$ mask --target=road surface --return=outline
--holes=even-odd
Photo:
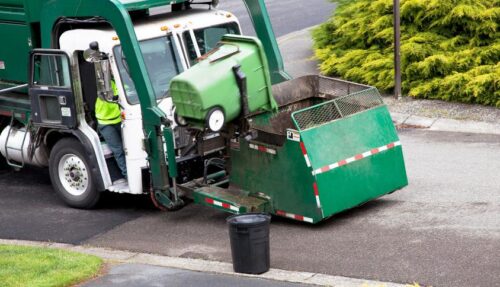
[[[312,226],[274,217],[271,230],[272,267],[281,269],[318,272],[334,275],[405,283],[414,281],[433,286],[492,286],[499,281],[500,219],[500,136],[434,132],[419,130],[402,130],[400,135],[404,150],[410,183],[407,188],[360,207],[336,216],[317,226]],[[48,176],[38,169],[28,172],[0,175],[1,200],[0,205],[0,238],[13,239],[42,240],[86,244],[185,257],[230,261],[230,252],[225,219],[228,215],[206,207],[191,205],[177,212],[161,213],[151,209],[145,197],[137,204],[138,197],[109,195],[98,210],[84,211],[62,207],[52,192]]]

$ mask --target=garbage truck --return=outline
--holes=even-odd
[[[401,145],[387,109],[376,88],[319,76],[310,76],[293,79],[284,71],[283,63],[263,0],[244,0],[257,34],[256,38],[243,36],[238,20],[232,13],[216,9],[218,1],[151,0],[0,0],[0,36],[5,40],[0,47],[0,164],[20,170],[27,165],[48,168],[54,190],[67,205],[77,208],[93,208],[103,192],[148,194],[155,205],[162,210],[177,210],[190,201],[231,213],[265,212],[309,223],[317,223],[335,214],[404,187],[407,181]],[[128,185],[115,184],[119,176],[113,154],[96,127],[95,103],[98,99],[119,105],[121,112],[121,132],[126,161]],[[119,98],[114,97],[113,83]]]

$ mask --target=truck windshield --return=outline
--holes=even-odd
[[[175,47],[171,36],[165,36],[157,38],[140,41],[140,46],[151,83],[153,87],[156,99],[161,99],[167,97],[169,86],[171,79],[182,71],[182,67],[178,53]],[[123,53],[120,44],[113,49],[120,76],[126,95],[127,99],[130,104],[135,104],[139,103],[138,95],[129,73],[125,57]]]
[[[238,25],[235,21],[230,23],[225,23],[220,25],[202,28],[194,31],[195,38],[201,55],[205,54],[214,48],[224,35],[229,34],[240,34],[240,30]],[[184,40],[191,65],[195,64],[198,57],[191,37],[189,31],[185,31],[183,35]]]

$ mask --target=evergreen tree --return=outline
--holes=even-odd
[[[496,106],[500,108],[500,40],[498,28],[500,21],[500,0],[401,0],[401,40],[403,92],[413,97],[438,99]],[[393,0],[340,0],[332,18],[314,31],[315,53],[320,62],[320,69],[324,74],[337,76],[375,86],[388,92],[394,88],[393,55]]]

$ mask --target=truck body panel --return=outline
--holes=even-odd
[[[21,83],[26,83],[27,81],[28,56],[31,49],[30,44],[30,32],[27,25],[16,23],[6,23],[0,21],[0,39],[9,39],[2,45],[0,45],[0,89],[15,85]]]

